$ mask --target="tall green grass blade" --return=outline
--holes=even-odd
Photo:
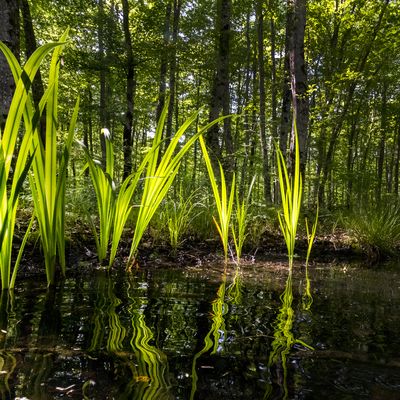
[[[297,129],[295,129],[295,161],[292,175],[290,178],[285,160],[278,146],[276,146],[276,154],[277,160],[278,176],[282,201],[282,214],[278,212],[278,218],[282,233],[287,247],[289,262],[289,268],[292,269],[294,254],[296,237],[302,198],[302,180],[300,168],[300,159]]]
[[[159,150],[161,141],[161,137],[168,108],[168,102],[167,100],[158,124],[150,153],[150,157],[144,180],[144,188],[141,200],[139,211],[136,222],[134,234],[130,251],[127,268],[130,269],[135,262],[136,257],[139,244],[148,225],[172,184],[177,173],[182,159],[197,139],[212,126],[221,120],[222,118],[216,120],[209,123],[188,139],[185,142],[178,150],[177,147],[188,128],[195,122],[200,111],[196,112],[186,120],[171,139],[167,148],[159,161]]]
[[[15,90],[3,132],[1,136],[1,149],[0,174],[1,178],[0,187],[0,218],[1,230],[0,265],[2,289],[6,289],[14,286],[16,274],[23,248],[26,242],[26,234],[11,278],[11,258],[13,237],[18,201],[18,196],[30,165],[29,152],[36,156],[36,149],[32,148],[32,136],[39,118],[35,118],[29,95],[29,89],[43,59],[50,51],[57,47],[61,43],[50,43],[42,46],[35,51],[27,61],[22,69],[12,52],[0,41],[0,49],[4,54],[8,62],[16,84]],[[24,116],[25,124],[25,133],[18,153],[16,165],[11,179],[11,188],[9,191],[6,184],[9,180],[11,161],[14,156],[14,152],[22,116]]]
[[[228,262],[229,238],[229,231],[234,201],[235,187],[235,174],[233,174],[230,191],[229,198],[227,193],[228,189],[225,178],[225,174],[221,163],[219,163],[220,175],[220,188],[218,185],[208,152],[205,143],[203,136],[199,136],[199,140],[209,177],[217,209],[218,221],[214,216],[213,219],[219,233],[223,247],[225,262]]]

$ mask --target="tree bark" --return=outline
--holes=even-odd
[[[134,109],[134,101],[136,86],[136,78],[135,63],[132,45],[132,41],[129,26],[129,7],[128,0],[122,0],[123,12],[123,28],[125,41],[127,60],[126,70],[127,74],[126,89],[126,95],[127,109],[125,114],[125,118],[123,134],[123,144],[124,162],[123,177],[124,179],[129,176],[132,171],[132,154],[133,138],[132,133]]]
[[[6,44],[17,58],[19,59],[20,40],[19,13],[18,0],[0,0],[0,40]],[[5,58],[2,52],[0,52],[0,126],[3,131],[8,114],[9,109],[15,89],[15,83],[11,71]]]
[[[211,121],[219,117],[221,110],[224,116],[230,113],[229,71],[230,38],[231,34],[230,24],[231,14],[231,0],[217,0],[216,32],[217,36],[216,72],[213,80],[209,119]],[[211,151],[210,158],[216,168],[217,160],[222,158],[222,151],[225,145],[227,155],[224,164],[226,173],[229,178],[233,171],[233,153],[234,153],[230,119],[226,118],[223,122],[223,136],[221,141],[219,133],[219,124],[215,124],[209,131],[206,137],[208,145]]]
[[[294,165],[295,149],[295,130],[297,127],[297,132],[299,144],[300,160],[300,168],[304,177],[307,154],[308,122],[309,112],[307,90],[307,73],[304,52],[304,38],[306,22],[306,0],[288,0],[288,21],[290,21],[289,34],[289,56],[290,82],[292,101],[293,114],[290,147],[290,155],[291,165]]]
[[[263,4],[263,0],[259,0],[257,3],[256,17],[257,21],[257,36],[258,58],[259,88],[259,99],[260,121],[260,138],[262,158],[264,189],[264,198],[267,203],[272,201],[271,200],[270,175],[268,157],[268,144],[266,134],[266,110],[265,105],[266,101],[265,80],[264,50],[264,27]]]
[[[100,124],[100,128],[109,128],[109,122],[107,106],[107,89],[106,85],[107,73],[107,68],[105,64],[105,56],[104,33],[105,18],[104,11],[104,0],[99,0],[98,5],[98,41],[99,43],[98,58],[100,74],[99,73],[100,83],[100,95],[99,106]],[[105,166],[106,158],[106,152],[105,139],[104,135],[100,133],[100,141],[102,157],[102,162]]]
[[[378,151],[377,170],[377,176],[376,199],[378,205],[381,201],[383,178],[384,163],[385,153],[385,147],[387,124],[387,110],[386,112],[387,104],[387,82],[384,82],[382,88],[381,111],[381,118],[380,135]]]
[[[171,8],[171,1],[168,1],[166,8],[165,19],[164,24],[163,47],[161,54],[160,71],[159,93],[158,98],[158,102],[156,112],[156,122],[158,123],[163,109],[165,104],[166,86],[166,81],[168,65],[168,55],[170,39],[170,30]]]
[[[29,4],[27,0],[20,0],[22,18],[23,24],[25,45],[26,51],[26,58],[29,58],[37,48],[37,45],[33,27],[32,19]],[[32,84],[32,93],[35,106],[38,107],[41,99],[44,93],[44,89],[43,82],[41,76],[40,70],[38,70],[37,74]],[[42,140],[43,145],[45,145],[46,129],[46,111],[44,108],[40,121],[40,136]]]
[[[172,134],[172,126],[174,110],[175,103],[176,97],[176,86],[177,64],[177,48],[179,28],[179,23],[181,8],[181,0],[174,0],[173,5],[173,23],[172,42],[172,46],[170,54],[170,69],[169,78],[170,100],[168,111],[166,129],[166,137],[165,148],[169,145]]]

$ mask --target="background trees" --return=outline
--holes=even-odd
[[[276,202],[278,198],[275,182],[274,147],[277,142],[282,151],[290,150],[289,132],[294,108],[301,139],[302,163],[305,179],[305,199],[311,206],[317,199],[326,206],[349,206],[364,201],[382,202],[389,196],[397,196],[399,192],[400,137],[399,98],[399,37],[400,4],[393,0],[285,0],[63,0],[56,3],[48,0],[20,1],[22,20],[21,59],[32,52],[32,36],[26,16],[26,5],[30,8],[34,37],[39,44],[58,37],[67,26],[72,28],[71,41],[64,58],[61,94],[67,112],[78,92],[82,97],[82,102],[79,134],[93,153],[101,155],[100,128],[107,126],[114,137],[116,162],[121,166],[119,175],[127,175],[137,164],[152,133],[166,94],[172,96],[164,135],[167,141],[173,131],[193,110],[206,105],[209,111],[197,120],[199,125],[222,114],[239,113],[240,117],[226,120],[208,134],[208,144],[215,158],[221,160],[229,173],[235,170],[240,187],[244,190],[256,173],[258,177],[254,196],[261,201]],[[14,16],[12,31],[3,29],[13,13],[6,10],[18,3],[4,0],[0,9],[2,39],[18,41],[19,21]],[[182,179],[196,186],[201,176],[198,172],[199,148],[195,147],[187,160]],[[1,63],[2,91],[10,86]],[[7,97],[2,92],[1,103],[4,111]]]

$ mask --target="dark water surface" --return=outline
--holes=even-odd
[[[11,300],[3,293],[0,316],[0,393],[2,399],[296,399],[400,399],[400,283],[399,268],[380,266],[373,269],[350,266],[312,266],[308,271],[310,288],[308,292],[304,268],[297,268],[289,280],[287,267],[268,264],[256,264],[242,268],[240,274],[235,275],[233,266],[224,276],[220,267],[141,270],[133,275],[110,275],[99,270],[88,276],[65,280],[56,290],[48,290],[44,283],[32,281],[20,282]]]

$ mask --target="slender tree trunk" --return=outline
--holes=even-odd
[[[274,0],[269,0],[269,7],[271,15],[270,18],[270,43],[271,47],[270,51],[271,63],[271,133],[273,138],[276,143],[279,143],[278,130],[277,110],[278,106],[277,99],[277,83],[276,60],[276,32],[274,12],[276,6]],[[279,200],[279,184],[277,180],[273,186],[273,199],[276,204]],[[271,171],[275,163],[275,146],[272,146],[272,154]]]
[[[378,205],[381,201],[383,178],[383,174],[385,153],[385,147],[387,124],[387,110],[386,112],[387,104],[387,82],[384,82],[382,89],[381,114],[380,138],[379,143],[378,153],[377,168],[377,176],[376,199]]]
[[[396,123],[396,129],[395,127],[396,136],[395,141],[396,139],[396,160],[394,166],[394,184],[393,182],[394,188],[394,192],[398,197],[399,193],[399,180],[400,160],[400,117],[398,117]]]
[[[20,0],[21,11],[23,24],[25,45],[26,51],[26,57],[29,58],[37,48],[36,40],[34,32],[31,14],[29,5],[28,0]],[[44,88],[41,76],[40,70],[39,70],[32,84],[32,93],[35,106],[38,107],[41,99],[44,93]],[[43,145],[45,145],[46,126],[46,110],[43,110],[40,122],[40,134],[42,141]]]
[[[281,114],[279,134],[279,144],[280,150],[284,156],[286,156],[289,134],[291,116],[290,113],[291,104],[290,69],[290,58],[289,60],[290,43],[293,27],[292,14],[288,8],[286,16],[285,41],[284,73],[282,92]]]
[[[18,0],[0,0],[0,40],[4,42],[11,50],[15,56],[19,59],[20,37]],[[0,128],[3,129],[5,125],[15,88],[15,83],[10,69],[4,55],[0,51]]]
[[[177,64],[177,48],[179,29],[179,23],[181,8],[181,0],[173,0],[173,22],[172,43],[172,47],[170,53],[170,70],[169,77],[170,99],[168,110],[166,129],[166,137],[165,148],[169,145],[172,134],[172,125],[173,121],[174,109],[176,97],[176,86]]]
[[[98,51],[100,75],[100,99],[99,104],[100,124],[100,128],[109,128],[109,122],[107,106],[107,81],[106,83],[107,75],[107,67],[105,64],[105,56],[104,33],[105,35],[104,27],[105,23],[104,6],[104,0],[99,0],[98,5],[98,35],[99,49]],[[100,133],[100,141],[102,156],[102,162],[104,166],[106,159],[106,155],[105,140],[104,135]]]
[[[217,0],[217,6],[216,27],[217,39],[216,72],[213,81],[210,106],[209,120],[211,121],[219,117],[221,111],[227,116],[230,112],[229,74],[229,64],[230,42],[231,31],[230,27],[231,9],[231,0]],[[224,162],[225,170],[229,182],[229,177],[232,173],[233,159],[233,143],[231,131],[231,122],[229,118],[223,120],[223,140],[221,140],[219,133],[219,124],[215,124],[209,131],[206,137],[208,145],[211,151],[210,158],[216,168],[217,166],[217,160],[221,159],[223,146],[224,144],[227,152],[226,162]]]
[[[251,76],[252,72],[250,62],[251,64],[251,51],[250,28],[250,10],[248,10],[246,18],[246,60],[244,90],[244,98],[243,100],[245,108],[244,115],[244,141],[243,145],[245,150],[245,154],[241,170],[240,191],[241,196],[243,196],[245,189],[248,166],[249,156],[248,158],[249,151],[251,134],[250,123],[249,119],[250,119],[249,111],[247,107],[249,101],[250,95],[250,90]]]
[[[266,110],[265,105],[266,101],[265,80],[264,51],[264,19],[262,6],[264,1],[259,0],[257,4],[257,32],[258,62],[259,84],[259,98],[260,120],[260,138],[263,170],[264,188],[264,197],[266,202],[271,202],[270,175],[268,157],[269,157],[267,137],[266,134]]]
[[[336,123],[332,130],[324,162],[322,166],[322,176],[319,188],[319,203],[323,205],[325,186],[332,168],[334,151],[337,140],[342,130],[342,127],[347,116],[354,94],[356,88],[359,82],[359,79],[354,79],[349,85],[347,94],[344,95],[345,99],[343,101],[344,105]],[[359,57],[356,68],[356,72],[360,73],[364,71],[366,64],[376,38],[379,32],[382,22],[389,0],[384,0],[378,19],[372,30],[371,37],[364,50]]]
[[[307,73],[304,52],[304,38],[306,22],[306,0],[288,0],[288,11],[292,29],[289,36],[289,62],[293,113],[290,152],[291,165],[294,165],[295,145],[295,127],[297,127],[297,133],[299,142],[300,162],[300,167],[303,177],[305,172],[305,164],[307,157],[308,118],[309,109],[308,108],[307,83]]]
[[[159,93],[158,102],[156,112],[156,122],[158,123],[162,111],[164,107],[165,102],[166,88],[166,81],[168,65],[168,57],[170,38],[170,30],[171,8],[171,1],[167,1],[164,24],[164,34],[163,41],[164,45],[161,54],[160,72]]]
[[[127,80],[126,93],[127,109],[125,114],[125,118],[123,134],[123,143],[124,163],[123,178],[126,179],[132,171],[132,154],[133,138],[132,134],[134,109],[134,101],[136,85],[136,79],[135,62],[132,47],[132,41],[129,26],[129,7],[128,0],[122,0],[123,12],[123,26],[125,41],[127,60],[126,70],[127,72]]]

